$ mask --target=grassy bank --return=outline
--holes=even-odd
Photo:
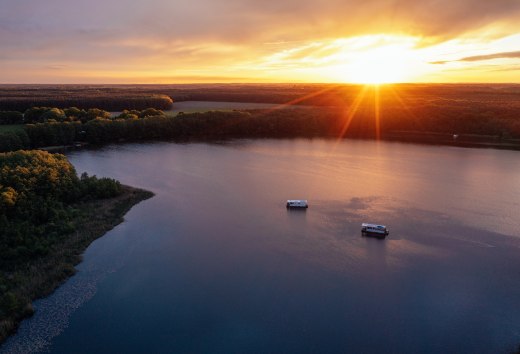
[[[89,201],[78,203],[73,206],[77,211],[73,220],[74,231],[59,244],[55,244],[45,256],[33,261],[18,266],[3,276],[12,281],[15,285],[9,290],[16,299],[23,299],[25,306],[21,306],[16,312],[0,318],[0,343],[4,341],[9,335],[15,332],[20,322],[33,313],[31,301],[48,295],[68,278],[76,272],[74,266],[81,261],[81,255],[91,242],[100,237],[123,221],[123,216],[135,205],[141,201],[152,197],[153,193],[123,185],[123,193],[114,198]]]

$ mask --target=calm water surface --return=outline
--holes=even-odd
[[[69,156],[77,171],[116,178],[124,183],[153,191],[157,195],[131,209],[125,221],[89,247],[77,274],[51,296],[36,303],[36,316],[23,323],[18,333],[0,349],[2,353],[39,352],[66,353],[430,353],[506,353],[520,343],[520,161],[519,152],[355,141],[295,140],[266,140],[262,141],[239,141],[223,144],[179,144],[161,143],[111,146],[101,150],[75,152]],[[384,223],[390,228],[390,235],[385,241],[360,237],[361,222]],[[309,199],[310,207],[306,212],[286,211],[285,199]]]

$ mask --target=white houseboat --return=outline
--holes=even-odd
[[[308,208],[308,204],[307,200],[287,200],[286,206],[289,210],[289,208],[304,209]]]
[[[382,238],[386,237],[389,233],[389,230],[384,225],[380,225],[367,223],[362,223],[361,228],[361,232],[363,236],[367,236],[368,235],[374,236]]]

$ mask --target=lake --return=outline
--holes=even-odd
[[[153,191],[156,196],[135,206],[126,216],[124,222],[93,243],[86,251],[78,273],[49,297],[35,302],[36,314],[0,349],[2,353],[40,352],[67,353],[414,353],[507,353],[520,344],[520,152],[485,149],[471,149],[356,140],[242,140],[218,144],[193,143],[189,144],[159,143],[115,145],[96,150],[75,151],[68,155],[78,172],[114,177],[124,183]],[[387,224],[391,234],[384,240],[361,236],[360,226],[364,222]],[[308,211],[288,211],[285,206],[286,199],[309,199]]]

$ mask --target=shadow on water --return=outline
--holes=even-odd
[[[298,220],[305,219],[305,218],[307,214],[307,208],[286,208],[287,212],[287,214],[290,218],[294,218]]]
[[[371,259],[370,266],[374,267],[371,271],[376,272],[386,269],[387,263],[387,243],[385,238],[381,238],[368,236],[362,236],[364,243],[366,254],[367,259]]]

